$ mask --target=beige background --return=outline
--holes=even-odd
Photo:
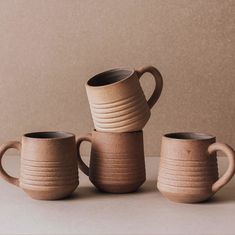
[[[152,111],[152,117],[145,129],[145,141],[146,155],[154,156],[159,154],[160,138],[163,133],[175,131],[201,131],[215,134],[221,140],[235,146],[235,94],[234,90],[235,84],[234,48],[235,30],[235,1],[222,1],[218,0],[200,1],[169,0],[141,1],[134,0],[122,1],[70,1],[62,0],[34,1],[0,0],[0,143],[17,138],[26,132],[44,130],[65,130],[80,134],[91,130],[93,126],[84,87],[84,83],[93,75],[104,70],[116,67],[130,67],[139,68],[145,65],[154,65],[160,70],[164,78],[164,88],[161,98]],[[151,94],[153,83],[150,76],[142,83],[147,97]],[[86,143],[83,153],[89,147]]]

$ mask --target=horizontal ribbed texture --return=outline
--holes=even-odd
[[[76,162],[63,162],[53,161],[49,162],[45,161],[38,161],[22,159],[21,162],[21,169],[20,182],[21,186],[25,189],[43,190],[43,189],[47,190],[50,188],[63,187],[70,186],[78,184],[78,173],[77,166]]]
[[[171,160],[169,157],[165,158],[163,157],[160,162],[160,165],[158,179],[158,187],[160,191],[172,193],[199,193],[203,191],[207,192],[210,191],[213,184],[218,178],[218,171],[217,162],[216,158],[210,158],[209,160],[201,161],[193,161]]]
[[[99,189],[107,192],[120,193],[131,192],[137,190],[142,184],[145,180],[145,167],[144,158],[142,154],[134,153],[129,155],[123,154],[117,154],[113,155],[112,153],[93,153],[90,166],[90,179],[93,184]]]
[[[142,90],[138,90],[134,95],[124,98],[120,100],[108,103],[90,103],[90,106],[95,128],[100,131],[115,132],[123,132],[141,130],[145,125],[149,119],[150,115],[150,111],[144,95]]]

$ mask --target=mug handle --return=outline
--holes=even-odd
[[[8,182],[15,185],[19,187],[19,178],[17,178],[13,177],[6,173],[2,166],[2,158],[4,154],[8,149],[13,148],[17,149],[20,153],[21,151],[21,143],[18,141],[9,141],[11,142],[7,142],[7,143],[0,146],[0,176]]]
[[[217,143],[219,142],[211,144],[208,148],[208,151],[210,155],[217,151],[221,151],[225,153],[228,158],[229,164],[228,168],[221,178],[219,178],[212,186],[212,192],[215,193],[230,181],[233,176],[234,176],[235,172],[235,153],[233,149],[229,146],[223,143]]]
[[[92,143],[92,135],[91,133],[87,133],[86,135],[78,137],[77,142],[77,151],[78,163],[79,167],[83,173],[87,175],[88,177],[89,175],[89,168],[84,162],[81,157],[80,150],[80,146],[83,141],[87,141],[91,143]]]
[[[159,98],[161,94],[163,86],[163,81],[162,77],[160,73],[155,67],[151,66],[146,66],[139,70],[135,70],[139,79],[140,79],[143,74],[147,72],[152,74],[155,80],[155,87],[153,92],[151,96],[148,100],[147,102],[150,109],[153,107]]]

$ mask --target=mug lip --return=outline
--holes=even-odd
[[[41,141],[45,140],[50,141],[57,140],[68,139],[76,136],[72,133],[63,131],[40,131],[38,132],[30,132],[23,135],[23,138],[25,138],[33,140],[41,140]],[[46,135],[55,135],[55,137],[46,137]],[[57,136],[56,138],[56,135],[60,135],[62,136]],[[40,136],[41,134],[41,138]]]
[[[135,73],[135,69],[128,68],[122,67],[118,67],[120,68],[117,68],[106,70],[97,74],[93,76],[87,81],[85,85],[90,88],[94,89],[98,89],[100,88],[113,86],[113,85],[121,83],[124,81],[125,81],[131,77]],[[96,79],[96,77],[105,75],[106,74],[112,72],[121,71],[121,70],[125,71],[129,71],[130,73],[130,74],[126,76],[122,79],[113,83],[105,85],[97,86],[93,86],[88,84],[91,82],[91,81]]]
[[[216,138],[215,136],[207,133],[197,132],[173,132],[171,133],[167,133],[163,135],[163,138],[165,138],[169,140],[180,141],[205,141],[212,140]]]

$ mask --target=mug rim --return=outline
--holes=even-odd
[[[97,89],[105,87],[109,87],[122,82],[130,78],[135,72],[135,70],[134,69],[119,67],[121,68],[117,68],[106,70],[91,77],[86,83],[86,87],[93,88],[93,89]],[[88,84],[93,81],[91,80],[95,80],[98,76],[102,76],[108,73],[113,72],[120,71],[123,70],[121,71],[126,71],[130,72],[130,74],[126,76],[122,79],[114,82],[110,84],[96,86]]]
[[[197,132],[173,132],[171,133],[167,133],[163,135],[163,138],[170,139],[168,140],[183,141],[205,141],[212,140],[216,138],[215,136],[207,133]]]
[[[42,131],[38,132],[30,132],[23,135],[23,137],[28,139],[35,140],[50,140],[48,141],[67,139],[76,136],[72,133],[63,131]],[[51,138],[50,136],[51,134]]]

